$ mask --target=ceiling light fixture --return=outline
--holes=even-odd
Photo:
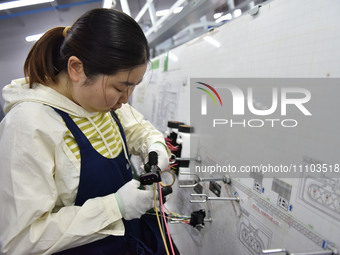
[[[156,11],[156,16],[159,17],[164,16],[168,14],[170,10],[169,9],[166,9],[162,10]],[[178,7],[172,12],[176,14],[182,11],[183,7],[179,6],[181,7]]]
[[[179,6],[181,7],[178,7],[172,12],[176,14],[182,11],[183,9],[183,7]]]
[[[115,5],[114,1],[115,2],[116,1],[110,0],[103,0],[103,4],[102,7],[105,8],[110,9],[114,7]]]
[[[232,19],[232,15],[229,13],[225,15],[224,15],[214,21],[217,23],[219,23],[223,21],[231,20]]]
[[[235,18],[236,18],[242,15],[242,13],[241,9],[236,9],[236,11],[235,9],[233,13]]]
[[[216,19],[220,18],[223,14],[221,11],[220,13],[216,13],[213,15],[214,19]]]
[[[169,13],[169,9],[164,9],[166,10],[162,10],[156,11],[156,16],[158,17],[166,15]]]
[[[27,6],[39,4],[51,2],[55,1],[53,0],[16,0],[18,1],[14,1],[2,3],[0,5],[0,10],[5,10],[10,9]]]
[[[32,42],[36,41],[40,39],[44,33],[40,33],[42,34],[37,34],[28,36],[24,39],[28,42]]]

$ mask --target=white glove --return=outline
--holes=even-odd
[[[159,142],[155,143],[153,143],[148,149],[148,153],[155,151],[158,155],[158,166],[161,170],[165,170],[169,165],[169,158],[168,153],[165,147],[165,145]],[[148,159],[145,161],[148,162]]]
[[[122,215],[125,220],[129,220],[141,217],[145,212],[153,207],[153,192],[150,190],[142,190],[138,189],[140,185],[139,181],[133,179],[120,188],[115,194],[118,205]]]

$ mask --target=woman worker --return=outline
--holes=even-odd
[[[106,9],[94,9],[84,14],[70,27],[57,27],[48,31],[34,45],[28,55],[24,65],[25,79],[15,80],[3,89],[6,115],[0,125],[0,254],[166,254],[156,224],[150,215],[143,215],[148,209],[152,208],[153,194],[152,190],[139,190],[139,181],[133,180],[128,152],[145,156],[151,151],[157,151],[159,166],[164,169],[168,165],[168,155],[163,136],[133,108],[126,104],[134,89],[142,81],[149,59],[149,50],[146,38],[138,24],[130,17],[122,12]]]

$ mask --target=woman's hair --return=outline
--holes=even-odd
[[[70,29],[64,31],[65,27],[57,27],[48,31],[34,44],[27,57],[24,66],[24,70],[25,76],[29,78],[29,84],[31,88],[34,82],[45,84],[50,80],[56,83],[56,75],[63,71],[67,71],[67,65],[69,57],[75,56],[82,61],[85,74],[90,79],[95,76],[100,74],[107,75],[113,75],[122,70],[130,70],[135,67],[142,65],[148,62],[150,58],[149,47],[143,31],[135,20],[126,14],[116,10],[99,8],[91,10],[84,14],[74,23]]]

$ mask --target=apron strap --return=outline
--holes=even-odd
[[[117,115],[114,111],[111,111],[111,114],[113,118],[116,122],[118,126],[124,142],[126,147],[127,153],[129,155],[127,144],[125,133],[120,121]]]
[[[93,147],[87,138],[77,125],[68,114],[63,111],[60,110],[53,107],[52,107],[63,119],[66,125],[74,137],[78,144],[80,150],[89,146]]]

